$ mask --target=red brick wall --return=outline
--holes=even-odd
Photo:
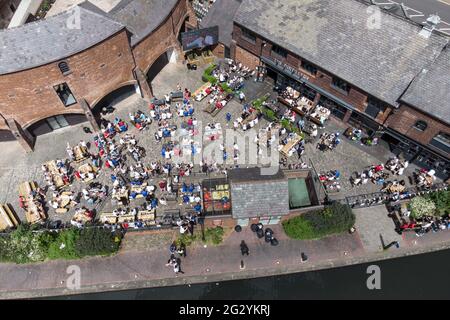
[[[77,100],[84,98],[91,103],[117,88],[122,84],[133,80],[134,63],[125,29],[117,34],[93,47],[66,59],[72,73],[66,76],[62,75],[58,67],[59,61],[35,68],[7,75],[0,76],[0,112],[5,118],[12,117],[22,126],[26,127],[42,119],[59,114],[70,113],[83,113],[78,103],[69,107],[65,107],[54,90],[53,86],[66,82]]]
[[[240,62],[245,66],[250,67],[248,68],[255,69],[259,64],[259,58],[245,49],[244,49],[239,46],[237,46],[235,51],[235,55],[234,60]]]
[[[428,145],[433,138],[434,137],[441,132],[450,134],[450,127],[447,125],[421,112],[416,109],[403,104],[389,117],[386,123],[388,127],[393,129],[406,136],[424,145]],[[419,120],[425,121],[428,125],[424,132],[414,128],[415,123]],[[446,154],[448,158],[450,155]]]
[[[124,30],[101,43],[80,53],[65,59],[68,63],[72,73],[66,76],[62,75],[57,65],[59,61],[35,68],[7,75],[0,76],[0,115],[6,118],[13,117],[21,126],[26,127],[38,121],[54,115],[69,113],[83,113],[78,103],[68,107],[64,107],[52,86],[66,82],[69,86],[78,102],[82,97],[92,106],[107,94],[124,85],[135,83],[133,71],[137,64],[145,72],[156,59],[170,48],[180,49],[177,37],[184,21],[188,18],[187,25],[196,26],[197,20],[188,0],[180,0],[171,14],[162,25],[133,49],[130,48],[127,32]],[[9,129],[2,118],[0,122],[0,129]]]
[[[366,108],[367,94],[363,91],[352,86],[350,92],[346,94],[339,90],[335,89],[332,85],[332,75],[323,70],[319,70],[315,76],[310,74],[305,70],[301,68],[301,59],[296,55],[288,51],[288,54],[286,58],[276,57],[275,58],[295,68],[313,84],[318,86],[356,108],[359,112],[364,112]],[[235,60],[240,61],[244,64],[250,64],[256,67],[260,53],[265,57],[273,57],[272,52],[272,48],[273,44],[268,41],[257,36],[255,43],[252,43],[241,37],[242,31],[238,25],[234,25],[233,34],[233,38],[236,42],[237,45],[235,51],[232,49],[232,56]],[[385,113],[380,113],[376,119],[381,124],[386,120],[391,110],[389,106]],[[263,41],[267,42],[265,46],[263,46]]]
[[[220,43],[214,47],[212,51],[212,52],[216,57],[220,58],[224,58],[225,56],[225,46],[222,44]]]
[[[180,52],[181,52],[181,46],[177,39],[179,33],[183,23],[186,18],[189,17],[189,21],[194,19],[189,16],[187,0],[181,0],[174,9],[172,15],[170,16],[149,36],[136,45],[133,49],[133,53],[135,57],[137,66],[146,73],[153,63],[170,48],[174,48]]]

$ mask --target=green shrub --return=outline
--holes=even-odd
[[[290,238],[299,239],[313,239],[317,236],[314,232],[313,228],[309,222],[301,216],[298,216],[285,221],[282,224],[285,232]]]
[[[23,263],[36,262],[45,260],[47,253],[47,246],[51,239],[49,233],[41,233],[33,232],[29,226],[25,224],[17,226],[19,227],[9,236],[7,245],[9,246],[9,261],[13,261],[17,263]]]
[[[183,244],[187,247],[191,245],[196,241],[197,241],[199,236],[198,235],[197,233],[193,233],[195,234],[191,236],[190,234],[182,234],[176,241],[176,243],[178,247],[182,245]]]
[[[423,196],[427,199],[432,200],[436,207],[436,214],[440,216],[443,216],[450,215],[450,191],[446,190],[448,191],[439,191],[430,193]]]
[[[118,240],[110,231],[110,230],[98,228],[90,228],[88,229],[82,229],[80,232],[75,244],[75,252],[79,257],[101,255],[109,255],[116,252],[119,249],[120,239]]]
[[[426,216],[432,216],[436,215],[436,205],[431,199],[423,197],[418,196],[418,197],[413,198],[409,204],[409,207],[411,211],[411,216],[415,219],[420,219]]]
[[[218,226],[214,228],[207,228],[205,231],[205,241],[203,242],[210,243],[216,245],[220,244],[223,240],[224,230],[222,227]]]
[[[341,233],[348,231],[352,227],[354,226],[355,220],[355,216],[349,206],[335,202],[330,206],[318,211],[308,212],[301,216],[295,217],[283,222],[283,228],[288,236],[295,239],[318,239],[329,235]]]
[[[117,251],[120,244],[120,239],[113,235],[107,230],[95,228],[83,229],[70,229],[57,232],[37,231],[38,226],[21,225],[5,237],[0,237],[0,262],[29,263],[57,259],[75,259],[90,255],[108,255]]]
[[[75,259],[80,258],[75,249],[75,246],[78,240],[79,236],[79,229],[69,229],[71,230],[66,230],[62,232],[59,232],[57,236],[53,242],[49,244],[48,251],[48,259]]]

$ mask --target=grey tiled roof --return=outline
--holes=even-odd
[[[80,12],[79,29],[70,27],[78,21],[69,19],[74,16],[74,11],[70,10],[43,20],[26,24],[22,26],[10,29],[0,31],[0,74],[5,74],[35,67],[59,60],[65,58],[82,51],[106,39],[124,28],[124,26],[110,19],[81,7]]]
[[[229,47],[231,43],[232,38],[233,24],[233,19],[238,9],[242,2],[242,0],[217,0],[209,10],[207,15],[203,18],[201,23],[201,27],[205,28],[219,25],[219,42]]]
[[[231,186],[232,214],[234,218],[245,218],[261,216],[278,215],[285,215],[289,213],[289,204],[288,181],[281,169],[276,174],[270,175],[261,175],[261,168],[239,168],[228,171],[228,176]]]
[[[426,113],[433,115],[448,124],[450,124],[450,47],[443,51],[436,61],[429,68],[425,68],[413,82],[401,99],[404,102],[421,110]]]
[[[133,34],[131,40],[131,44],[134,45],[150,34],[168,17],[178,0],[123,0],[107,14],[112,17],[112,18],[126,26]]]
[[[278,168],[278,171],[273,174],[272,175],[273,171],[267,171],[272,174],[264,174],[261,169],[261,168],[255,167],[251,168],[239,168],[233,169],[228,171],[228,178],[234,182],[262,181],[277,180],[282,180],[286,179],[286,178],[282,170]]]
[[[428,40],[419,35],[421,27],[413,23],[381,11],[379,25],[373,25],[367,4],[353,0],[244,0],[235,17],[236,22],[274,42],[374,96],[394,106],[412,80],[426,65],[435,60],[447,42],[447,38],[434,34]]]
[[[237,183],[232,180],[231,185],[232,214],[235,219],[245,218],[267,216],[278,216],[287,215],[289,212],[289,203],[288,180],[273,181],[269,181],[247,182]]]

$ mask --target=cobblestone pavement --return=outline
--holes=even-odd
[[[82,128],[85,124],[64,128],[49,134],[39,136],[36,141],[35,152],[26,155],[16,142],[7,142],[1,143],[2,153],[0,160],[0,202],[12,204],[21,219],[24,220],[24,212],[18,208],[18,185],[25,181],[36,181],[40,186],[44,186],[42,173],[40,168],[43,163],[50,160],[66,158],[66,144],[76,145],[80,140],[92,141],[92,136],[83,132]],[[316,143],[306,143],[306,151],[301,160],[295,155],[289,158],[289,163],[294,163],[302,161],[313,164],[319,174],[336,168],[341,171],[341,179],[342,191],[335,196],[336,198],[379,191],[380,187],[369,183],[363,186],[352,188],[349,179],[350,175],[355,172],[359,172],[371,165],[383,163],[389,158],[389,153],[385,148],[361,146],[342,137],[342,143],[332,152],[324,153],[316,149]],[[176,90],[177,84],[184,88],[189,88],[192,92],[202,85],[201,75],[206,66],[202,67],[195,71],[189,71],[183,64],[168,64],[152,83],[155,96],[161,98],[166,94]],[[207,98],[200,102],[195,102],[195,116],[203,128],[209,123],[220,123],[224,132],[228,128],[225,116],[227,112],[231,112],[233,120],[240,116],[243,106],[234,98],[215,118],[203,111],[207,104]],[[146,156],[143,160],[144,165],[156,160],[161,160],[161,145],[153,138],[156,131],[156,124],[152,124],[149,130],[140,132],[130,125],[129,132],[135,134],[139,145],[146,149]],[[114,114],[108,116],[109,120],[118,117],[128,121],[128,113],[139,110],[148,113],[148,104],[137,95],[133,95],[118,103]],[[275,97],[270,84],[250,82],[246,83],[243,90],[246,94],[248,101],[262,96],[266,93],[271,93]],[[338,121],[331,119],[321,131],[336,132],[342,132],[346,129]],[[103,169],[96,181],[104,184],[111,185],[109,169]],[[50,208],[48,216],[52,219],[70,220],[73,214],[73,210],[63,215],[58,215]],[[219,141],[211,142],[204,140],[203,149],[211,149],[212,143],[218,151]],[[78,192],[84,187],[83,183],[74,182],[70,190]],[[263,119],[254,127],[258,130],[267,126],[268,122]],[[114,209],[109,201],[103,204],[102,211],[109,211]],[[180,128],[182,119],[175,115],[172,122]],[[188,177],[187,181],[195,183],[200,180],[193,177]],[[149,184],[157,184],[158,178],[149,180]],[[405,176],[411,173],[414,168],[411,164]],[[249,154],[249,145],[246,145],[244,154]],[[185,209],[175,202],[174,208]],[[143,201],[137,201],[131,206],[138,206]],[[212,163],[210,154],[204,158]],[[228,153],[232,155],[232,147],[227,149]],[[253,166],[257,163],[253,163],[240,166]],[[251,157],[247,156],[247,160],[255,161]],[[172,208],[161,206],[161,210]],[[94,145],[90,150],[96,153]],[[228,167],[233,167],[232,160]],[[80,205],[86,205],[82,200]]]
[[[393,241],[397,241],[402,242],[402,238],[399,234],[395,232],[395,226],[392,220],[392,218],[388,217],[388,212],[385,206],[377,206],[375,207],[356,209],[352,209],[356,217],[356,221],[355,226],[361,238],[364,248],[368,252],[378,252],[383,250],[383,240],[385,245],[387,245]]]

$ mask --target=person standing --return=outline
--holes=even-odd
[[[231,121],[232,115],[228,112],[226,115],[226,123],[227,121],[226,125],[228,126],[230,121]]]
[[[187,255],[186,252],[186,248],[184,244],[182,243],[179,247],[177,251],[177,253],[181,256],[179,257],[184,257],[184,259]]]
[[[242,90],[241,92],[240,90],[239,97],[241,104],[245,102],[245,95]]]
[[[247,245],[244,240],[242,240],[240,246],[241,253],[243,256],[246,255],[248,256],[249,254],[249,249]]]

